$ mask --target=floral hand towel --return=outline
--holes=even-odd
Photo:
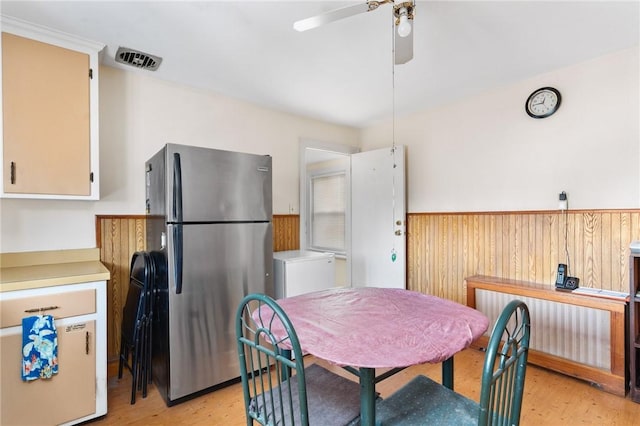
[[[28,381],[35,380],[39,378],[51,378],[53,374],[58,374],[58,363],[57,332],[54,323],[54,318],[50,315],[39,315],[28,317],[22,319],[23,345],[22,377],[23,381]]]

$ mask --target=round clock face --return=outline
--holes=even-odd
[[[561,96],[558,90],[550,87],[546,87],[534,91],[528,98],[525,105],[525,108],[528,115],[534,118],[544,118],[553,114],[559,108],[561,101]]]

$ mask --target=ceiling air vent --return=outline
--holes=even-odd
[[[153,71],[157,70],[162,60],[162,58],[139,51],[123,47],[119,47],[116,53],[115,58],[116,62],[122,63],[128,65],[138,68]]]

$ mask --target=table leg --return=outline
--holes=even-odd
[[[446,360],[442,363],[442,375],[443,385],[449,389],[453,390],[454,386],[454,359],[452,355],[451,357]]]
[[[361,414],[361,426],[374,426],[375,422],[375,369],[371,368],[360,368],[359,374],[360,392]]]

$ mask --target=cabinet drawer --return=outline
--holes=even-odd
[[[52,315],[57,319],[92,313],[96,313],[96,297],[94,289],[85,290],[38,296],[32,296],[23,298],[4,300],[0,300],[0,328],[3,328],[22,325],[22,318],[43,313]]]

